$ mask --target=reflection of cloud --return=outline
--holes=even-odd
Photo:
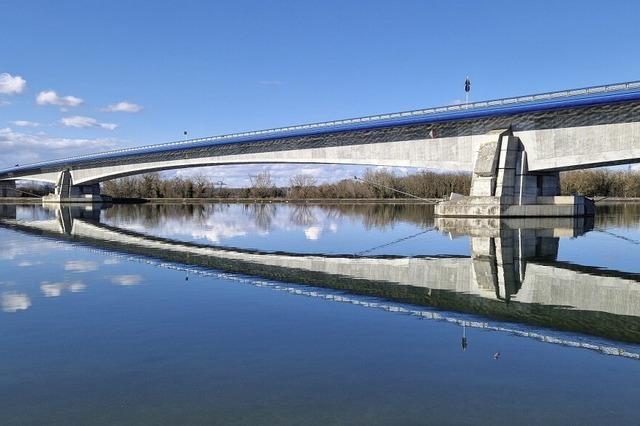
[[[17,266],[20,267],[28,267],[42,264],[42,262],[40,261],[20,261]]]
[[[246,241],[258,235],[266,235],[273,231],[298,232],[305,232],[306,237],[311,240],[320,238],[325,231],[337,233],[344,218],[334,210],[327,210],[312,206],[286,206],[273,203],[263,207],[259,205],[195,206],[192,212],[184,216],[179,216],[166,209],[164,213],[150,218],[139,215],[106,215],[106,223],[119,228],[178,240],[204,240],[216,244],[246,237]]]
[[[230,226],[220,223],[218,224],[214,224],[204,229],[200,230],[196,229],[191,232],[191,237],[198,239],[205,238],[210,241],[216,243],[220,242],[222,240],[239,236],[244,236],[248,233],[239,226]]]
[[[69,283],[50,283],[46,281],[41,283],[40,288],[41,291],[45,297],[56,297],[60,296],[63,290],[67,290],[74,293],[81,292],[86,288],[86,285],[80,281],[77,281]]]
[[[88,261],[76,260],[72,260],[74,261],[69,261],[65,262],[65,270],[68,271],[78,273],[82,273],[94,271],[98,270],[98,265],[96,262]]]
[[[41,291],[45,297],[57,297],[61,294],[64,287],[64,284],[56,283],[43,283],[39,286]]]
[[[109,259],[105,259],[103,263],[106,265],[115,265],[120,263],[120,260],[115,258],[107,258]]]
[[[20,310],[24,310],[28,309],[31,305],[30,298],[25,294],[12,292],[2,293],[1,305],[4,312],[15,312]]]
[[[73,282],[75,283],[70,283],[68,286],[69,291],[76,293],[84,291],[86,289],[86,285],[84,283],[80,282]]]
[[[2,248],[0,251],[0,260],[13,260],[20,256],[27,255],[31,255],[36,252],[41,254],[45,252],[62,248],[54,242],[42,241],[26,243],[24,241],[2,241]]]
[[[319,237],[322,231],[322,227],[318,226],[313,226],[308,228],[304,231],[305,235],[308,240],[318,240]]]
[[[136,285],[142,282],[143,278],[141,275],[116,275],[111,278],[112,283],[119,285],[125,286],[129,286]]]

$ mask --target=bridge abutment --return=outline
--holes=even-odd
[[[439,203],[435,209],[435,214],[439,216],[478,217],[534,217],[591,216],[595,214],[595,207],[592,200],[581,196],[560,196],[559,172],[530,173],[527,166],[527,153],[521,141],[509,129],[495,132],[495,140],[483,143],[478,150],[472,178],[470,196],[452,194],[450,200]]]
[[[43,197],[43,202],[48,203],[99,203],[110,202],[111,198],[100,193],[100,183],[81,185],[74,185],[71,173],[67,170],[61,172],[53,194]]]

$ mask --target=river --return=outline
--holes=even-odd
[[[640,376],[640,203],[600,205],[595,219],[435,219],[432,206],[413,204],[261,204],[125,204],[110,206],[78,206],[0,205],[0,425],[149,424],[636,424]]]

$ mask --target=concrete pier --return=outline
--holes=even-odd
[[[74,185],[71,173],[67,170],[61,172],[55,187],[54,193],[46,196],[42,199],[43,203],[107,203],[111,201],[111,197],[100,194],[100,183],[78,185]]]
[[[492,132],[494,137],[480,145],[477,152],[472,178],[470,196],[452,194],[449,200],[436,205],[435,214],[439,216],[464,217],[571,217],[594,216],[595,206],[592,200],[582,196],[560,196],[559,172],[530,172],[528,168],[527,153],[524,146],[518,137],[514,136],[510,127],[509,129]]]

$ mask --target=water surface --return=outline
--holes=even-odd
[[[103,209],[80,207],[53,209],[36,206],[0,206],[0,336],[0,424],[8,424],[460,424],[570,424],[635,423],[640,359],[640,208],[635,204],[600,206],[595,220],[501,221],[436,221],[430,206],[394,205],[209,204],[205,205],[119,205]]]

